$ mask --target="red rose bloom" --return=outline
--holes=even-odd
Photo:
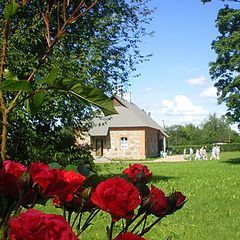
[[[143,166],[142,164],[135,164],[131,165],[130,163],[129,168],[126,168],[123,172],[131,181],[136,182],[141,182],[146,183],[151,179],[152,175],[151,171],[149,170],[147,166]]]
[[[126,180],[119,177],[114,177],[102,182],[97,185],[96,190],[92,193],[91,197],[91,201],[98,207],[104,211],[108,212],[112,216],[112,220],[115,222],[122,218],[130,219],[134,216],[134,211],[140,203],[141,199],[140,194],[136,187],[129,183]]]
[[[11,219],[9,224],[10,228],[9,234],[10,240],[47,240],[54,239],[61,240],[78,240],[77,236],[73,233],[71,228],[62,216],[53,214],[45,214],[37,210],[32,209],[28,209],[27,211],[23,213],[18,217]]]
[[[26,167],[23,165],[19,163],[15,162],[11,160],[6,160],[3,162],[3,166],[0,170],[0,193],[1,193],[5,196],[13,199],[17,199],[19,197],[21,189],[19,182],[19,180],[22,175],[26,170]]]
[[[168,200],[163,191],[153,186],[151,186],[151,189],[149,194],[147,198],[142,201],[142,206],[140,207],[146,211],[155,215],[155,216],[159,216],[166,215],[166,214],[168,210]]]
[[[140,237],[130,232],[126,232],[128,233],[124,233],[117,237],[118,238],[112,239],[115,240],[145,240],[145,238]]]
[[[73,171],[68,171],[56,169],[49,169],[48,165],[47,164],[39,163],[32,163],[30,167],[30,171],[29,171],[32,178],[34,184],[38,184],[40,188],[39,190],[42,195],[46,197],[56,197],[63,201],[64,201],[68,202],[72,200],[74,194],[78,189],[82,187],[83,182],[85,181],[85,177],[80,174]]]

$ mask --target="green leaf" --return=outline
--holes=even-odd
[[[86,178],[85,183],[84,181],[84,186],[87,187],[96,187],[100,182],[104,180],[104,179],[97,175],[98,174],[94,174]]]
[[[83,165],[77,167],[77,172],[78,172],[82,175],[88,177],[90,172],[90,169],[87,167]]]
[[[52,69],[45,80],[48,84],[49,84],[57,79],[58,74],[59,72],[59,68],[55,68],[53,69]]]
[[[30,97],[29,101],[29,105],[30,109],[32,115],[35,115],[41,108],[44,102],[45,98],[45,93],[43,92],[39,92]]]
[[[8,80],[12,80],[19,81],[18,77],[16,76],[11,72],[7,69],[5,69],[4,72],[4,79]]]
[[[78,171],[77,170],[77,166],[70,164],[72,165],[67,165],[65,168],[66,171],[70,171],[71,170],[77,173]]]
[[[24,80],[7,80],[3,81],[0,85],[0,89],[2,90],[11,91],[26,91],[26,92],[31,90],[31,85],[28,81]]]
[[[89,104],[97,107],[106,115],[110,115],[117,114],[117,113],[111,100],[108,96],[104,94],[102,90],[95,88],[83,85],[77,81],[72,79],[63,79],[55,83],[54,87],[55,87],[59,90],[64,91],[70,94],[78,99],[82,102],[89,105]]]
[[[55,162],[50,163],[48,165],[50,170],[51,169],[62,169],[62,166],[59,164]]]
[[[4,12],[4,16],[6,20],[9,20],[14,17],[17,12],[19,5],[13,0],[5,6]]]

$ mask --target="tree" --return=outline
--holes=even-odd
[[[174,126],[168,127],[167,126],[166,131],[169,136],[168,143],[170,145],[176,146],[179,145],[186,145],[189,138],[189,136],[184,126],[178,125],[174,125]]]
[[[217,118],[216,114],[210,115],[212,114],[210,114],[207,120],[201,124],[202,138],[202,140],[204,144],[207,143],[211,144],[212,143],[222,142],[226,143],[227,142],[231,142],[231,139],[232,131],[229,125],[229,123],[225,117]]]
[[[93,7],[96,1],[86,3],[79,1],[72,3],[58,1],[57,5],[52,1],[41,1],[31,4],[28,0],[16,2],[12,0],[0,2],[0,8],[2,13],[0,18],[2,26],[1,56],[0,69],[0,99],[2,123],[1,140],[1,164],[6,158],[7,137],[10,113],[17,107],[26,108],[28,105],[32,113],[36,112],[43,103],[46,96],[53,91],[63,92],[66,94],[71,94],[85,103],[91,102],[102,109],[107,114],[113,112],[113,107],[108,103],[109,101],[105,95],[100,91],[83,85],[73,79],[58,78],[58,72],[55,68],[50,72],[46,78],[42,78],[40,83],[36,81],[36,75],[52,52],[54,48],[60,41],[63,37],[69,25],[73,24],[77,20],[87,11]],[[31,9],[27,9],[28,12],[34,12],[35,16],[39,16],[43,19],[44,25],[42,37],[45,46],[41,54],[35,64],[28,66],[28,71],[24,74],[20,70],[17,75],[13,74],[11,70],[11,61],[9,61],[12,52],[15,54],[15,58],[19,60],[16,54],[18,50],[17,46],[13,46],[15,50],[11,51],[11,37],[16,37],[18,31],[24,29],[26,25],[18,25],[21,19],[21,15],[28,6],[31,6]],[[51,14],[58,18],[54,28],[51,24]],[[28,100],[27,105],[24,106],[25,100]],[[34,41],[38,43],[38,38]]]
[[[85,5],[80,1],[56,1],[39,1],[35,2],[29,1],[17,1],[10,0],[0,2],[0,12],[6,12],[0,16],[0,27],[3,37],[0,43],[2,50],[1,81],[0,89],[1,93],[1,113],[4,120],[2,126],[2,140],[7,134],[7,122],[15,123],[18,118],[29,121],[29,131],[35,131],[39,128],[47,130],[43,135],[59,128],[59,123],[64,127],[68,126],[77,127],[89,117],[91,108],[86,108],[86,103],[93,103],[107,114],[114,112],[109,101],[106,100],[106,95],[100,94],[100,90],[105,92],[109,97],[115,89],[122,90],[126,87],[129,73],[135,69],[135,65],[145,59],[139,52],[138,45],[141,36],[147,34],[143,26],[149,21],[149,16],[152,11],[147,8],[147,1],[132,0],[130,4],[123,0],[106,1],[102,0],[97,1],[87,1]],[[3,140],[1,155],[4,160],[6,152],[6,144]],[[6,115],[4,109],[12,110],[10,116]],[[14,130],[11,135],[14,143]],[[75,97],[82,101],[76,102]],[[29,115],[29,108],[33,114]],[[15,90],[24,90],[16,93]],[[51,111],[48,110],[51,105]]]
[[[218,142],[231,143],[240,142],[240,135],[229,127],[229,120],[225,117],[218,118],[215,113],[214,115],[209,115],[208,119],[207,119],[198,126],[194,126],[193,124],[189,124],[185,126],[177,125],[171,126],[166,128],[166,131],[169,136],[168,143],[171,146],[197,145],[217,143]]]
[[[231,8],[229,6],[225,6],[224,8],[219,11],[216,22],[216,25],[219,31],[220,35],[216,40],[212,42],[212,47],[215,51],[217,55],[216,61],[210,63],[210,73],[211,77],[215,82],[214,86],[217,88],[220,103],[226,102],[227,110],[226,116],[233,122],[240,123],[240,68],[240,10]],[[240,1],[235,0],[231,1],[240,3]],[[204,2],[211,2],[209,1],[201,1]]]

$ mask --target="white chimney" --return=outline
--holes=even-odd
[[[127,92],[123,94],[122,97],[123,99],[129,102],[131,102],[131,92]]]

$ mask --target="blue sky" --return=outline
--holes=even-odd
[[[203,5],[199,0],[152,0],[150,5],[157,8],[153,16],[153,20],[147,28],[156,32],[153,38],[144,38],[141,47],[142,53],[152,53],[153,55],[148,62],[138,65],[137,72],[142,75],[137,78],[130,78],[130,84],[131,100],[141,108],[151,113],[151,117],[161,125],[165,123],[166,127],[175,124],[186,124],[191,123],[198,125],[211,114],[216,113],[218,117],[226,112],[226,106],[217,104],[216,91],[210,78],[209,73],[209,62],[215,60],[216,56],[214,52],[211,48],[211,43],[219,35],[215,25],[215,21],[219,9],[225,5],[221,1],[215,0],[211,3]],[[233,3],[228,5],[238,8],[240,7],[239,3]]]

